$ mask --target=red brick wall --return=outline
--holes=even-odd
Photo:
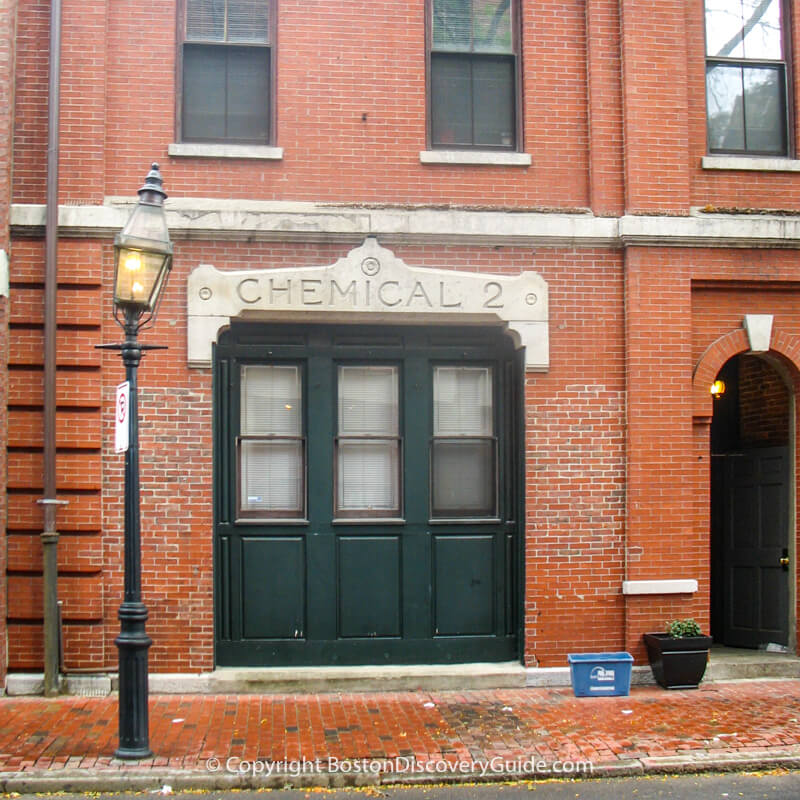
[[[15,79],[14,75],[16,11],[17,3],[13,0],[0,0],[0,249],[7,258],[10,251],[9,218],[12,171],[11,154]],[[8,326],[9,300],[4,289],[0,294],[0,431],[7,430],[8,421],[7,402],[8,387]],[[4,577],[6,570],[5,534],[8,514],[6,484],[6,450],[0,441],[0,609],[5,609],[7,595]],[[4,684],[7,665],[6,628],[6,613],[0,613],[0,686]]]
[[[103,623],[104,580],[101,535],[103,526],[100,499],[102,489],[100,355],[94,346],[102,341],[102,317],[110,305],[104,305],[99,243],[62,239],[58,248],[58,311],[57,352],[56,475],[58,499],[67,501],[57,514],[59,578],[59,596],[63,601],[64,631],[68,668],[105,666],[101,639],[97,635]],[[43,333],[44,241],[17,238],[14,243],[11,283],[12,301],[9,332],[8,461],[8,503],[9,665],[16,669],[40,669],[42,656],[41,548],[39,537],[44,523],[40,504],[43,475]],[[69,646],[71,640],[92,641],[79,653]]]
[[[100,2],[87,9],[76,0],[64,4],[64,61],[66,85],[62,87],[62,138],[61,197],[74,202],[110,195],[125,195],[141,183],[143,163],[159,160],[174,196],[207,196],[336,202],[424,203],[561,208],[589,207],[586,21],[583,2],[522,3],[524,150],[534,155],[532,168],[485,166],[471,169],[468,181],[461,167],[420,164],[419,151],[426,149],[424,6],[387,0],[370,4],[370,23],[364,24],[364,8],[318,1],[280,0],[277,57],[277,145],[286,149],[282,162],[260,162],[166,157],[167,144],[175,141],[175,3],[154,4],[140,0],[120,6]],[[40,43],[46,41],[48,4],[24,0],[21,12],[21,93],[18,98],[16,162],[24,178],[15,189],[18,202],[43,202],[45,177],[41,154],[46,142],[47,55]],[[609,213],[620,205],[621,185],[618,167],[621,152],[619,101],[609,104],[607,83],[616,73],[617,47],[613,41],[596,49],[594,86],[598,168],[591,179],[601,213]],[[605,0],[594,14],[591,30],[614,31],[615,13]],[[106,31],[107,48],[97,46]]]
[[[151,160],[159,160],[171,196],[331,202],[591,210],[597,215],[648,214],[686,215],[692,206],[800,209],[798,178],[789,173],[704,172],[705,122],[702,0],[601,0],[522,3],[524,149],[534,158],[531,168],[422,165],[418,153],[425,148],[425,65],[423,5],[380,0],[370,5],[369,25],[357,5],[280,0],[277,60],[277,140],[285,158],[277,162],[167,157],[167,146],[175,140],[175,3],[64,1],[60,202],[98,204],[109,194],[133,198]],[[551,285],[551,369],[526,376],[526,661],[546,666],[563,665],[569,651],[626,648],[643,658],[640,635],[676,615],[708,620],[708,419],[694,414],[692,371],[711,344],[740,326],[745,313],[770,313],[790,345],[799,335],[798,253],[789,250],[641,247],[598,249],[454,246],[391,245],[409,265],[490,271],[538,270]],[[151,664],[158,671],[210,669],[213,645],[210,372],[186,368],[185,277],[200,262],[227,268],[330,264],[350,248],[342,243],[177,242],[173,276],[156,327],[144,338],[171,348],[146,355],[140,370],[143,591],[150,612]],[[124,370],[116,354],[96,352],[93,345],[121,338],[111,315],[111,239],[62,239],[59,247],[58,494],[70,503],[58,513],[67,666],[113,667],[121,590],[122,457],[112,453],[111,399]],[[8,431],[8,555],[10,664],[15,670],[41,667],[40,587],[41,463],[43,240],[19,237],[13,242],[11,309],[0,298],[0,348],[8,346],[7,402],[0,403],[0,428]],[[0,149],[12,138],[15,201],[44,203],[49,1],[19,0],[15,98],[8,39],[0,41],[0,98],[15,114],[0,114]],[[694,596],[622,597],[622,579],[695,577],[701,585]],[[8,170],[0,176],[0,247],[7,249]],[[13,0],[0,1],[0,31],[12,31]],[[800,42],[800,15],[795,14],[795,50]]]
[[[743,447],[786,446],[790,441],[789,419],[790,399],[785,383],[777,371],[763,359],[755,357],[744,357],[740,360],[739,373],[740,425],[740,439]]]
[[[626,209],[632,213],[659,213],[684,214],[688,212],[689,175],[687,115],[688,105],[686,74],[686,4],[681,0],[621,0],[622,42],[622,69],[626,171]]]
[[[708,538],[707,509],[703,503],[703,485],[707,485],[708,453],[697,452],[692,430],[691,268],[685,261],[683,252],[662,248],[629,248],[626,257],[627,478],[627,579],[634,580],[695,578],[700,584],[695,596],[631,596],[626,600],[626,649],[641,659],[644,654],[641,636],[644,632],[662,629],[666,618],[694,616],[704,627],[708,627]]]
[[[554,368],[547,374],[527,376],[527,547],[526,654],[530,663],[559,664],[575,644],[575,625],[580,627],[586,647],[621,647],[622,608],[619,591],[624,565],[624,369],[621,313],[623,285],[618,251],[551,250],[533,254],[528,248],[397,247],[396,253],[412,265],[515,273],[533,267],[550,281],[553,316],[551,337]],[[329,264],[350,248],[330,245],[255,245],[214,242],[180,242],[176,251],[175,268],[157,323],[145,340],[169,345],[169,351],[148,353],[139,369],[142,519],[143,597],[150,611],[151,666],[154,671],[195,671],[213,667],[212,516],[212,416],[210,371],[186,368],[185,331],[185,282],[189,271],[203,261],[223,268]],[[60,490],[66,497],[80,474],[82,507],[72,502],[62,514],[62,526],[72,531],[59,542],[60,563],[69,576],[59,584],[65,604],[67,665],[113,667],[115,660],[116,612],[121,596],[123,457],[112,452],[114,386],[125,377],[117,354],[97,355],[90,344],[119,338],[105,288],[94,327],[79,350],[92,361],[92,371],[75,382],[75,371],[59,375],[59,394],[81,408],[80,427],[71,422],[59,463],[64,472]],[[31,519],[33,495],[19,494],[10,573],[20,599],[14,610],[12,669],[34,668],[42,653],[38,623],[39,564]],[[110,247],[67,240],[65,244],[83,250],[84,271],[111,281]],[[13,474],[18,486],[35,483],[38,469],[35,453],[15,454]],[[28,409],[15,411],[15,436],[36,437],[40,415]],[[17,358],[13,364],[21,379],[17,396],[37,389],[29,368]],[[589,302],[599,311],[589,317],[582,312]],[[102,416],[102,439],[98,445],[98,413]],[[80,453],[69,454],[69,445],[82,446]],[[15,352],[24,349],[16,333]],[[101,385],[96,371],[102,362]]]

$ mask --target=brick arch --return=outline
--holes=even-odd
[[[720,337],[708,347],[696,364],[693,379],[693,417],[711,418],[713,411],[712,399],[709,388],[722,367],[730,358],[741,353],[750,351],[749,339],[746,331],[742,328],[730,332]],[[780,356],[794,367],[795,383],[800,372],[800,336],[788,334],[778,329],[773,329],[769,352]]]

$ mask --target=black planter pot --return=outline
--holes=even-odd
[[[667,689],[688,689],[697,688],[703,677],[707,666],[708,655],[712,642],[712,636],[699,636],[675,638],[666,633],[645,633],[643,638],[647,647],[651,669],[658,684]]]

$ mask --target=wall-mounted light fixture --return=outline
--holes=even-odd
[[[726,386],[723,380],[717,379],[711,384],[710,389],[710,393],[717,399],[726,392]]]

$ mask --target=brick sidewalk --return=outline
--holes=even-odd
[[[403,764],[442,763],[497,764],[534,759],[542,763],[590,761],[596,769],[610,773],[667,769],[692,769],[729,764],[800,766],[800,680],[706,683],[693,692],[634,687],[629,697],[575,698],[569,689],[534,689],[458,692],[422,692],[298,695],[163,695],[150,697],[150,744],[156,756],[140,762],[121,762],[111,757],[117,744],[117,697],[0,698],[0,790],[11,791],[14,778],[82,776],[81,786],[107,786],[109,775],[192,776],[186,785],[215,787],[221,777],[243,778],[242,762],[309,762],[330,763],[395,760]],[[325,776],[315,775],[315,783],[325,782]]]

